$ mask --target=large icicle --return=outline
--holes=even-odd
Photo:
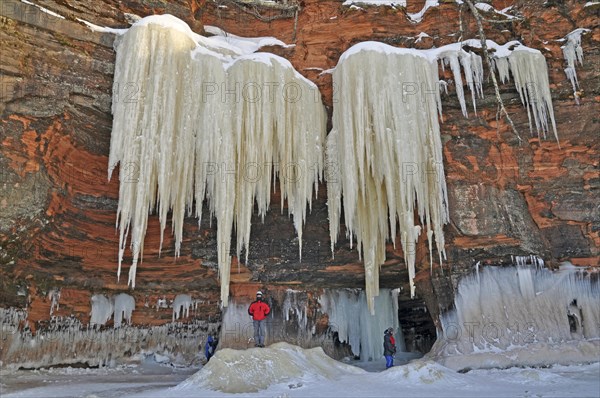
[[[157,210],[161,226],[161,247],[169,211],[172,211],[172,226],[175,237],[175,255],[179,256],[185,215],[195,215],[200,221],[203,201],[207,199],[210,215],[218,219],[218,256],[222,304],[227,305],[231,259],[229,254],[231,233],[235,224],[237,232],[237,254],[245,248],[247,260],[251,218],[256,200],[259,215],[263,218],[268,208],[273,178],[279,175],[282,203],[286,198],[301,245],[306,209],[322,175],[326,115],[316,86],[296,72],[288,61],[271,54],[242,55],[244,50],[194,34],[185,23],[169,15],[146,17],[137,23],[115,42],[117,54],[113,100],[114,121],[109,162],[109,176],[120,162],[120,190],[117,223],[120,230],[119,275],[129,233],[133,260],[129,273],[129,282],[134,288],[137,263],[143,252],[148,213]],[[138,94],[135,98],[118,98],[124,92]]]
[[[444,255],[443,225],[448,221],[447,199],[437,116],[442,116],[439,89],[444,82],[438,80],[438,60],[442,68],[449,66],[455,82],[456,92],[463,114],[467,116],[463,80],[471,92],[473,107],[476,112],[476,99],[483,96],[483,65],[480,55],[464,50],[465,46],[481,48],[481,41],[472,39],[428,50],[400,49],[375,42],[360,43],[343,54],[332,75],[340,98],[333,111],[333,129],[328,137],[326,150],[328,161],[340,165],[341,178],[328,181],[329,214],[332,251],[337,240],[342,199],[346,226],[351,244],[356,237],[360,256],[364,258],[367,298],[373,311],[373,297],[377,295],[379,266],[385,261],[385,240],[396,238],[396,222],[399,222],[401,242],[408,267],[412,294],[414,294],[414,247],[422,228],[426,226],[431,260],[435,237],[440,264]],[[558,140],[551,99],[546,62],[541,53],[514,40],[501,46],[489,39],[485,44],[493,53],[493,61],[502,82],[509,80],[511,73],[522,102],[527,110],[531,127],[535,124],[538,135],[545,136],[550,129]],[[413,212],[415,205],[421,225],[415,225]]]
[[[538,133],[542,132],[544,139],[549,131],[548,120],[550,120],[552,130],[557,141],[558,138],[552,105],[547,71],[547,67],[545,59],[540,51],[520,46],[513,50],[508,58],[515,85],[519,93],[522,102],[525,106],[527,110],[530,127],[532,130],[531,116],[533,115],[534,122]]]
[[[126,248],[127,235],[131,231],[131,249],[133,258],[129,273],[129,283],[135,288],[135,277],[138,259],[143,254],[144,238],[147,226],[148,213],[157,208],[161,225],[161,243],[167,212],[180,197],[186,198],[187,181],[175,178],[181,171],[176,164],[194,157],[194,145],[189,142],[190,131],[182,126],[186,119],[184,112],[191,102],[184,100],[184,94],[187,90],[191,61],[190,52],[195,46],[194,41],[182,30],[166,28],[155,23],[150,23],[133,27],[116,41],[117,56],[115,68],[113,104],[113,124],[109,162],[109,178],[114,167],[120,162],[120,187],[117,220],[120,232],[118,277],[120,276],[122,259]],[[176,205],[174,209],[173,226],[177,232],[182,228],[183,214]],[[118,98],[128,84],[136,98]],[[183,146],[184,151],[175,155],[177,145]]]
[[[379,294],[379,266],[385,262],[385,240],[396,238],[396,222],[400,225],[401,242],[409,272],[411,292],[414,296],[415,255],[414,248],[421,230],[420,225],[415,225],[414,212],[416,208],[422,225],[434,233],[440,257],[444,254],[443,225],[448,222],[447,194],[442,159],[442,147],[437,116],[441,109],[438,82],[437,64],[418,51],[395,48],[381,43],[365,42],[355,46],[343,54],[333,74],[333,82],[339,89],[339,97],[345,99],[337,104],[333,112],[333,128],[328,138],[327,156],[329,162],[336,162],[342,170],[340,181],[328,181],[328,202],[332,251],[338,237],[342,194],[345,224],[351,240],[356,237],[359,252],[364,259],[367,298],[370,311],[374,314],[374,297]]]

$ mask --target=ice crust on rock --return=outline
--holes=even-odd
[[[561,267],[559,271],[551,271],[543,267],[538,257],[516,257],[517,265],[506,267],[487,266],[460,280],[453,308],[440,316],[441,327],[438,331],[438,338],[430,354],[447,366],[457,369],[465,367],[488,367],[529,366],[558,363],[566,364],[597,360],[600,344],[600,290],[597,281],[596,270],[585,270],[570,266]]]
[[[210,216],[217,219],[218,257],[222,304],[226,307],[229,294],[230,254],[230,238],[235,224],[238,259],[244,249],[247,260],[252,216],[255,204],[262,219],[269,207],[273,180],[278,176],[282,203],[286,200],[299,238],[299,251],[302,247],[302,228],[306,213],[323,172],[323,151],[326,115],[316,86],[296,72],[287,60],[271,54],[246,54],[246,50],[227,42],[210,40],[194,33],[185,23],[172,16],[165,15],[147,17],[134,24],[125,35],[117,37],[115,44],[117,53],[113,97],[113,128],[109,161],[109,177],[120,162],[120,187],[117,223],[120,233],[118,276],[129,239],[133,262],[129,270],[129,283],[134,287],[137,266],[142,257],[149,213],[157,212],[161,226],[161,248],[169,211],[172,212],[172,229],[175,236],[175,256],[180,254],[184,217],[194,215],[201,221],[203,203],[206,198]],[[119,97],[124,87],[135,81],[135,91],[140,94],[133,102]]]

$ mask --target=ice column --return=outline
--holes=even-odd
[[[132,314],[135,308],[135,301],[133,297],[124,293],[122,293],[114,297],[114,327],[117,328],[121,326],[124,318],[127,324],[131,324],[131,320]]]
[[[176,319],[183,317],[189,317],[189,310],[192,305],[192,296],[185,294],[180,294],[175,297],[173,304],[173,310],[172,319],[173,323]]]
[[[91,313],[90,326],[100,326],[104,325],[107,321],[111,319],[114,309],[113,302],[104,295],[95,295],[91,297]]]
[[[359,356],[364,361],[379,360],[383,355],[383,333],[389,327],[393,327],[397,331],[395,335],[399,351],[404,350],[404,341],[398,318],[398,290],[381,289],[380,295],[374,299],[378,309],[375,315],[371,314],[365,296],[365,292],[351,289],[341,289],[339,290],[326,290],[319,300],[322,313],[327,313],[329,317],[329,326],[333,331],[337,331],[339,340],[350,345],[354,355]]]

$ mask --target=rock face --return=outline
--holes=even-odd
[[[198,33],[208,24],[242,36],[274,36],[296,46],[291,48],[263,48],[288,58],[296,69],[319,86],[330,115],[337,98],[330,75],[319,73],[335,66],[341,53],[359,41],[376,40],[403,47],[427,48],[455,42],[461,34],[464,39],[478,37],[475,21],[467,8],[448,1],[427,10],[421,22],[410,21],[406,14],[419,12],[425,2],[408,0],[408,8],[376,7],[350,8],[335,0],[306,0],[299,3],[298,12],[237,4],[232,1],[181,1],[45,0],[42,6],[65,17],[60,18],[17,0],[7,0],[0,6],[0,143],[0,306],[29,309],[28,326],[35,331],[50,319],[50,291],[61,289],[60,308],[53,315],[78,317],[85,325],[89,320],[91,295],[98,293],[115,294],[128,290],[125,280],[116,281],[118,239],[115,222],[119,183],[116,177],[109,182],[106,177],[112,118],[110,110],[113,88],[122,101],[136,100],[136,86],[112,87],[114,65],[113,34],[93,32],[81,20],[115,28],[128,28],[131,16],[170,13],[184,20]],[[454,95],[444,95],[444,120],[441,126],[452,222],[445,227],[448,261],[430,272],[425,239],[417,247],[417,299],[410,301],[402,250],[388,246],[386,263],[381,268],[381,287],[404,287],[400,299],[400,319],[410,348],[426,351],[434,341],[438,312],[451,305],[457,280],[477,261],[493,264],[510,262],[510,255],[536,254],[552,265],[567,259],[577,265],[598,265],[600,257],[599,156],[600,49],[599,6],[573,1],[516,0],[513,8],[523,17],[500,24],[483,22],[489,38],[501,43],[515,39],[541,51],[546,58],[560,143],[531,136],[526,112],[511,84],[501,86],[501,95],[524,141],[520,144],[503,118],[499,119],[492,84],[485,85],[485,98],[478,102],[478,114],[464,118]],[[308,289],[363,287],[363,266],[346,240],[341,240],[331,258],[324,184],[304,228],[305,244],[300,262],[292,221],[283,215],[277,191],[273,195],[271,211],[263,222],[254,218],[249,263],[232,265],[232,295],[252,295],[257,287]],[[205,216],[199,228],[195,219],[186,220],[181,257],[174,259],[172,237],[166,234],[162,254],[158,258],[159,226],[156,217],[150,216],[143,261],[138,270],[136,290],[128,292],[137,300],[132,322],[138,325],[160,325],[171,321],[172,310],[143,305],[184,293],[205,302],[189,319],[215,320],[220,317],[216,230]],[[581,37],[585,64],[577,66],[581,102],[576,105],[560,46],[565,35],[579,27],[592,29]],[[493,1],[494,8],[501,9],[513,2]],[[487,11],[485,18],[503,20],[501,15]]]

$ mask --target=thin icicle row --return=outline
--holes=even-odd
[[[558,142],[558,137],[550,92],[546,60],[540,51],[527,47],[516,41],[507,42],[503,45],[499,45],[493,41],[487,39],[486,44],[489,50],[494,51],[492,59],[494,66],[498,72],[501,82],[507,82],[512,74],[514,82],[522,103],[526,107],[531,132],[533,132],[533,125],[535,125],[538,137],[546,138],[548,132],[552,131]],[[474,47],[481,47],[480,40],[470,39],[461,43]]]
[[[230,242],[234,223],[237,231],[237,255],[245,249],[247,261],[252,217],[255,201],[262,219],[269,207],[273,178],[279,177],[282,202],[286,199],[301,244],[307,203],[311,204],[313,194],[323,173],[323,149],[326,115],[316,86],[297,73],[288,61],[271,54],[257,54],[232,58],[233,49],[227,48],[220,54],[202,44],[205,39],[192,33],[184,23],[170,16],[152,16],[137,23],[116,42],[117,57],[115,73],[114,116],[108,177],[120,162],[120,188],[117,224],[120,231],[119,256],[119,275],[129,233],[133,261],[129,271],[129,282],[134,288],[137,263],[142,255],[149,212],[157,211],[161,227],[161,249],[169,211],[172,211],[172,227],[175,238],[175,255],[179,256],[183,232],[184,217],[195,215],[201,221],[202,203],[207,200],[210,216],[217,219],[218,257],[222,304],[226,307],[229,294]],[[133,82],[140,96],[130,103],[119,102],[117,89]]]
[[[566,44],[561,47],[565,61],[567,62],[567,66],[564,71],[572,86],[576,103],[579,104],[579,96],[578,91],[579,85],[576,70],[576,63],[583,65],[583,51],[581,45],[581,35],[588,32],[591,30],[584,28],[578,28],[571,32],[562,40],[566,40]]]

